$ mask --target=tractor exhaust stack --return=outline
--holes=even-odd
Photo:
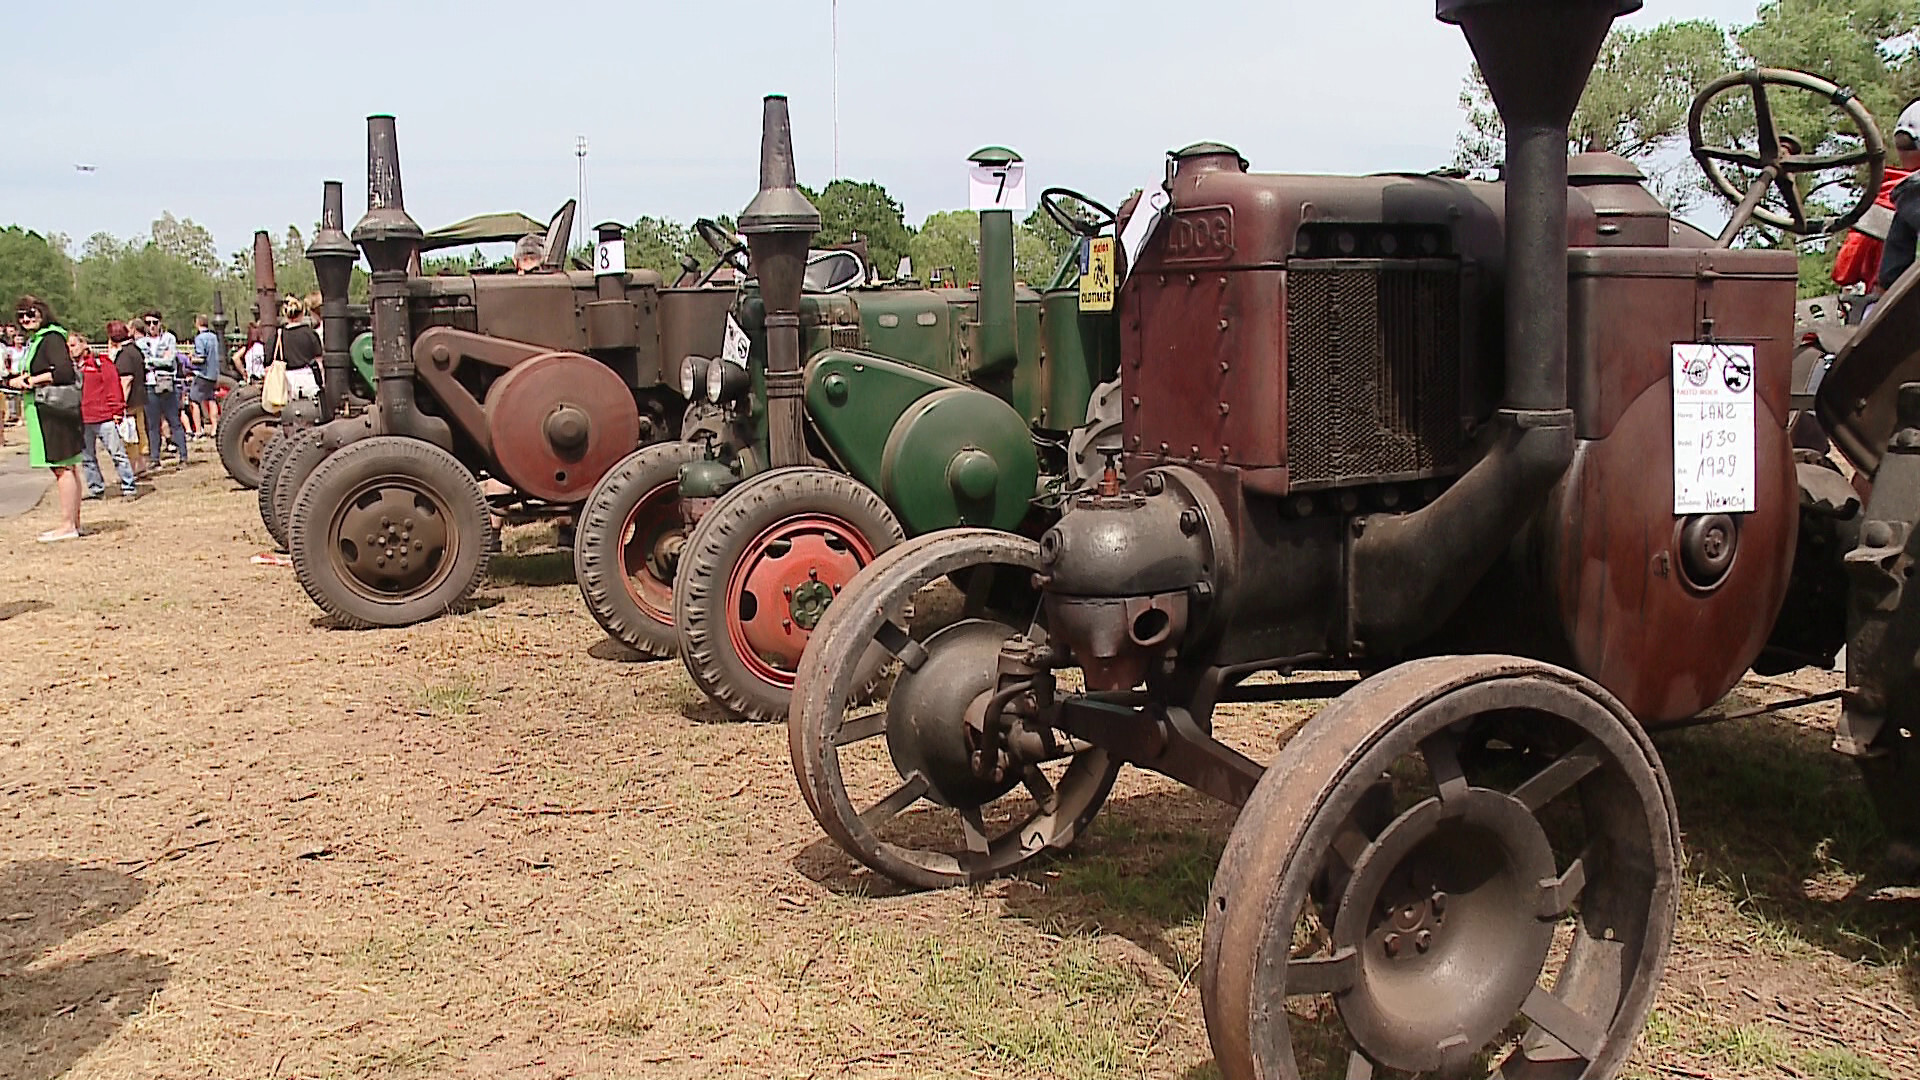
[[[809,463],[805,440],[802,372],[800,368],[799,310],[807,252],[821,221],[818,211],[797,187],[787,98],[780,94],[764,98],[759,192],[739,217],[739,228],[747,238],[765,312],[768,354],[765,373],[768,405],[769,455],[774,468]]]

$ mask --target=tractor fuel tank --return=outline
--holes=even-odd
[[[1799,492],[1787,430],[1797,263],[1791,251],[1625,247],[1569,251],[1569,386],[1577,433],[1573,462],[1514,549],[1423,651],[1497,650],[1551,660],[1595,679],[1649,726],[1694,717],[1735,685],[1762,650],[1787,590],[1799,524]],[[1749,513],[1675,515],[1673,345],[1705,341],[1753,348],[1755,509]]]

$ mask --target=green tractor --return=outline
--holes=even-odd
[[[841,586],[879,554],[905,538],[962,524],[1039,535],[1067,497],[1100,477],[1102,438],[1118,449],[1117,336],[1110,314],[1081,311],[1077,258],[1068,258],[1044,291],[1015,282],[1011,210],[982,210],[978,288],[922,287],[912,282],[873,284],[855,252],[809,250],[820,216],[795,185],[785,98],[765,102],[761,189],[739,220],[744,237],[728,254],[747,282],[737,296],[729,355],[682,360],[679,390],[692,402],[680,440],[643,447],[610,470],[583,504],[575,545],[576,579],[590,611],[610,635],[644,656],[680,655],[695,683],[731,714],[756,721],[782,718],[808,634]],[[1056,220],[1083,237],[1101,233],[1113,215],[1081,195],[1052,188],[1041,199]],[[991,147],[973,156],[976,168],[1019,167],[1013,152]],[[970,602],[987,603],[996,592],[982,583]]]

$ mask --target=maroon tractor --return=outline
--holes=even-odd
[[[1568,122],[1609,26],[1640,0],[1439,0],[1439,17],[1463,28],[1506,126],[1504,184],[1422,175],[1343,177],[1258,174],[1223,146],[1174,156],[1163,188],[1122,212],[1121,236],[1145,237],[1118,293],[1124,450],[1111,481],[1080,496],[1040,541],[975,529],[930,533],[878,555],[816,625],[794,686],[789,748],[805,800],[827,833],[865,865],[912,886],[935,887],[1001,875],[1071,843],[1098,811],[1123,763],[1156,771],[1241,808],[1208,898],[1199,988],[1223,1077],[1492,1073],[1509,1077],[1606,1077],[1630,1053],[1662,974],[1677,915],[1679,832],[1668,779],[1646,731],[1695,719],[1754,667],[1830,666],[1846,644],[1851,689],[1840,744],[1861,757],[1894,830],[1910,838],[1920,692],[1920,599],[1904,591],[1920,534],[1920,308],[1910,277],[1835,361],[1819,395],[1820,418],[1871,494],[1788,440],[1797,263],[1794,251],[1729,246],[1752,220],[1811,235],[1856,221],[1877,188],[1884,150],[1871,118],[1841,89],[1756,71],[1712,88],[1751,97],[1757,150],[1697,142],[1698,156],[1741,176],[1734,218],[1718,240],[1677,225],[1619,158],[1568,154]],[[1220,703],[1333,698],[1263,767],[1211,733]],[[1792,85],[1818,90],[1857,130],[1816,153],[1783,148],[1768,97]],[[935,629],[921,625],[923,587],[951,578],[974,590],[994,576],[1036,589],[1016,618],[981,610]],[[1852,170],[1863,196],[1848,213],[1820,218],[1798,179],[1828,168]],[[884,704],[857,702],[876,650],[898,671]],[[1357,671],[1363,679],[1274,679],[1303,672]]]

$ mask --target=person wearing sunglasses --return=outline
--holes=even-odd
[[[23,393],[23,409],[30,445],[29,465],[53,470],[62,516],[61,526],[38,536],[45,543],[80,537],[81,486],[78,468],[83,451],[80,412],[67,415],[50,411],[42,413],[33,402],[32,388],[45,385],[78,386],[79,378],[69,351],[66,331],[55,323],[50,306],[33,295],[23,296],[15,307],[17,325],[31,336],[20,368],[9,378],[9,387]]]
[[[178,348],[174,335],[165,329],[158,310],[149,310],[142,315],[146,336],[139,341],[146,363],[146,412],[148,435],[150,442],[148,462],[149,471],[160,467],[165,429],[171,429],[179,466],[185,467],[188,460],[188,439],[182,415],[182,397],[178,383]]]

